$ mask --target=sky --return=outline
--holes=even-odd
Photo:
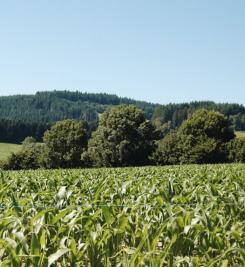
[[[76,90],[84,92],[103,92],[157,103],[182,102],[198,100],[212,100],[218,102],[234,102],[245,104],[245,0],[237,0],[110,0],[44,0],[40,1],[26,0],[9,0],[0,2],[0,95],[29,94],[45,90]]]

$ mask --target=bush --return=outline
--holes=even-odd
[[[233,162],[240,163],[244,163],[245,161],[245,140],[243,139],[235,139],[231,141],[227,144],[228,157],[228,161],[232,163]]]
[[[47,131],[44,135],[44,140],[45,146],[43,151],[42,160],[43,164],[48,168],[72,168],[81,166],[81,153],[86,149],[88,136],[87,135],[87,125],[85,122],[72,120],[66,120],[58,122]]]
[[[202,164],[221,163],[226,161],[226,156],[223,143],[218,141],[213,138],[209,138],[205,136],[194,137],[192,136],[182,136],[181,141],[181,145],[180,143],[182,153],[181,154],[180,159],[180,163],[185,164]]]
[[[162,141],[158,142],[158,146],[156,151],[154,154],[154,159],[157,164],[189,164],[218,163],[227,162],[227,156],[226,143],[233,139],[235,135],[233,130],[230,126],[229,120],[225,116],[220,113],[202,109],[193,113],[191,117],[184,122],[177,131],[176,133],[172,133],[166,136]]]
[[[164,138],[156,143],[157,145],[155,152],[153,153],[152,160],[156,165],[171,165],[180,164],[181,148],[179,145],[179,138],[176,132],[172,132],[172,133],[167,134]]]
[[[4,169],[14,170],[27,169],[36,169],[40,167],[40,156],[42,153],[43,146],[41,144],[37,144],[33,143],[35,144],[28,144],[24,145],[20,151],[16,153],[12,153],[11,155],[3,166]]]
[[[33,137],[29,136],[27,137],[23,140],[22,145],[26,145],[36,143],[36,139]]]

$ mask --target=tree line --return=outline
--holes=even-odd
[[[33,136],[40,142],[44,132],[50,128],[55,122],[68,119],[83,120],[93,127],[97,125],[100,114],[107,110],[108,108],[122,104],[133,105],[143,110],[146,119],[151,120],[160,132],[163,137],[172,130],[177,128],[194,112],[198,109],[203,108],[220,112],[228,118],[235,130],[240,131],[245,130],[245,109],[243,105],[226,103],[222,104],[217,104],[210,101],[193,102],[189,103],[161,105],[126,98],[122,98],[115,95],[105,94],[98,94],[64,91],[53,91],[49,92],[38,92],[34,95],[21,95],[0,97],[0,142],[5,142],[20,143],[24,136]]]
[[[203,108],[209,110],[217,111],[225,115],[229,119],[235,130],[240,131],[245,130],[245,106],[238,104],[232,104],[226,103],[222,104],[218,104],[211,101],[194,101],[196,102],[177,104],[172,104],[157,106],[153,114],[152,119],[159,128],[161,128],[164,133],[169,132],[169,130],[178,128],[189,116],[191,114],[197,110]]]
[[[20,144],[26,137],[31,136],[38,142],[42,142],[43,140],[44,133],[54,124],[50,123],[41,123],[16,121],[7,119],[0,119],[0,142]],[[97,126],[98,121],[93,121],[89,122],[86,122],[89,137],[91,134],[91,132],[95,130]]]
[[[176,129],[171,131],[162,138],[162,134],[152,121],[146,119],[143,111],[135,106],[131,105],[120,105],[115,107],[111,107],[100,116],[97,129],[89,134],[88,124],[80,120],[64,120],[56,123],[44,133],[43,144],[36,143],[34,138],[26,138],[23,144],[22,150],[17,153],[11,155],[7,162],[2,163],[2,167],[6,169],[10,169],[63,168],[98,167],[117,167],[134,166],[155,165],[221,163],[232,162],[245,162],[245,140],[240,140],[235,138],[234,130],[229,119],[223,114],[216,111],[205,109],[200,109],[194,112]]]
[[[15,143],[17,144],[22,142],[25,138],[25,137],[30,136],[34,137],[37,141],[41,142],[44,134],[46,130],[50,128],[51,124],[45,123],[38,123],[25,121],[25,122],[18,120],[12,120],[3,118],[1,119],[0,120],[0,142],[11,143]]]
[[[92,131],[97,124],[99,115],[105,111],[109,107],[122,104],[133,104],[142,109],[147,119],[151,119],[153,113],[157,105],[141,101],[137,101],[127,98],[121,98],[115,95],[103,94],[104,93],[98,94],[63,91],[54,91],[50,92],[38,92],[34,95],[21,95],[0,97],[0,142],[5,142],[18,143],[22,142],[25,137],[32,136],[39,142],[41,142],[45,131],[49,129],[55,122],[62,120],[68,119],[83,120],[87,122]]]
[[[48,92],[38,92],[34,95],[20,95],[0,97],[0,118],[2,118],[17,121],[36,123],[53,123],[60,120],[71,119],[83,120],[90,122],[97,120],[99,114],[104,112],[108,107],[123,104],[132,104],[143,110],[146,118],[150,119],[157,105],[142,101],[138,101],[127,98],[123,98],[113,95],[102,93],[92,94],[94,93],[89,93],[62,91],[52,91]]]

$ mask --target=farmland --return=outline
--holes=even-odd
[[[21,149],[21,145],[6,143],[0,143],[0,160],[5,160],[12,154],[10,153],[15,153],[19,151]]]
[[[67,170],[3,172],[0,178],[0,201],[1,205],[0,222],[0,262],[5,266],[243,266],[245,259],[245,165],[201,165],[162,167]]]
[[[237,131],[236,133],[236,137],[240,139],[245,139],[245,131]]]

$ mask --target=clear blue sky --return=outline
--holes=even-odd
[[[5,95],[21,93],[27,94],[42,90],[63,89],[93,92],[105,92],[159,103],[180,102],[195,100],[212,100],[220,102],[237,102],[245,104],[245,0],[239,0],[125,0],[38,0],[9,0],[0,2],[0,95]]]

